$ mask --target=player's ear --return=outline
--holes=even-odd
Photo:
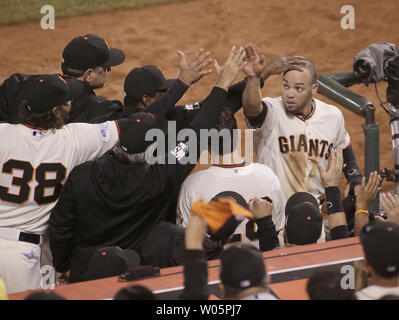
[[[90,68],[86,70],[82,76],[82,80],[85,82],[90,84],[90,83],[93,79],[96,74],[95,73],[94,69]]]
[[[320,86],[316,83],[312,85],[312,95],[315,95],[317,92],[319,87]]]

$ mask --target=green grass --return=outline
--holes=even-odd
[[[138,8],[151,5],[184,1],[190,1],[188,0],[0,0],[0,25],[6,25],[15,24],[32,21],[40,21],[44,14],[40,14],[41,7],[45,5],[52,5],[55,10],[55,19],[60,18],[64,18],[81,15],[88,15],[94,13],[111,11],[132,8]]]

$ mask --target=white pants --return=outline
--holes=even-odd
[[[2,278],[5,283],[8,294],[29,290],[32,290],[40,288],[41,275],[40,268],[40,263],[41,249],[40,245],[33,244],[21,241],[15,241],[0,239],[0,278]]]

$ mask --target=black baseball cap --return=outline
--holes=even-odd
[[[54,107],[63,105],[74,99],[73,90],[68,85],[64,78],[57,74],[45,74],[43,75],[34,75],[23,84],[21,88],[21,98],[27,102],[27,108],[34,113],[44,114],[53,109]]]
[[[73,69],[84,71],[91,68],[102,66],[108,67],[120,65],[125,59],[125,55],[122,50],[110,47],[106,40],[95,35],[87,34],[84,36],[78,36],[71,40],[64,49],[63,54],[63,61],[65,65]]]
[[[138,67],[131,70],[125,79],[124,86],[125,96],[134,98],[139,99],[144,95],[153,93],[158,91],[162,91],[170,88],[173,83],[176,79],[171,79],[167,80],[161,71],[157,66],[153,65],[147,65],[142,67]]]
[[[208,234],[210,235],[210,239],[218,241],[221,240],[226,240],[233,234],[237,227],[241,224],[245,217],[243,217],[232,215],[221,228],[214,233],[212,233],[208,226]],[[249,210],[249,207],[245,199],[241,195],[236,192],[232,191],[225,191],[218,194],[211,199],[211,201],[216,201],[221,198],[234,200],[236,203],[247,210]]]
[[[167,121],[149,113],[143,112],[131,113],[127,118],[118,120],[118,124],[120,132],[120,146],[122,150],[130,154],[135,154],[145,152],[146,150],[154,141],[146,141],[145,137],[148,130],[155,129],[160,129],[165,133],[167,129]]]
[[[92,280],[115,276],[119,275],[126,272],[129,268],[134,267],[139,265],[141,260],[139,254],[135,250],[131,249],[122,249],[116,246],[110,246],[97,249],[91,257],[88,264],[88,278]]]
[[[256,247],[249,245],[242,244],[240,245],[234,245],[226,249],[220,254],[221,262],[220,279],[223,284],[231,288],[243,289],[261,285],[266,276],[266,269],[263,257],[260,251]]]
[[[362,245],[366,260],[379,275],[385,278],[391,278],[399,275],[399,225],[391,222],[381,222],[375,221],[363,227],[359,236]]]
[[[321,213],[317,199],[309,193],[305,192],[297,192],[288,199],[285,210],[286,220],[285,228],[286,230],[287,240],[289,244],[302,245],[314,243],[320,238],[323,224],[323,217]]]

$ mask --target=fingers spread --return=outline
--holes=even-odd
[[[193,64],[200,66],[210,55],[210,52],[208,51],[198,56],[197,59],[193,60]]]
[[[191,60],[191,62],[192,62],[198,59],[198,58],[204,51],[203,47],[202,49],[201,47],[200,50],[195,54]]]
[[[213,60],[214,64],[214,67],[218,75],[219,73],[220,75],[221,68],[218,63],[216,59]]]

